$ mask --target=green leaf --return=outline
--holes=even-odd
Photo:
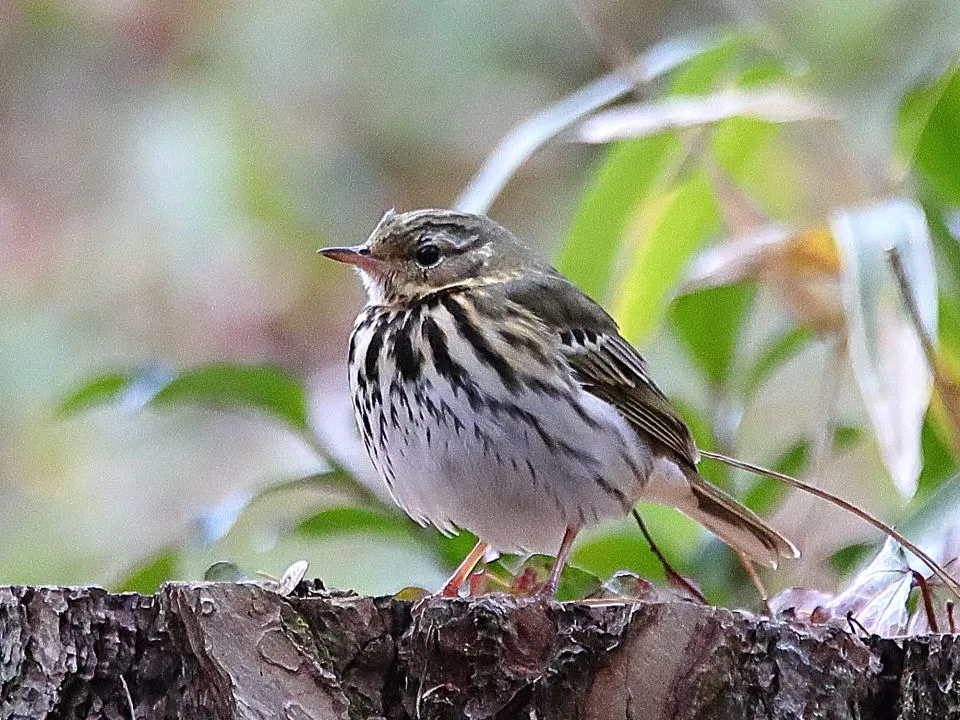
[[[939,350],[947,367],[951,369],[955,377],[960,375],[960,301],[954,297],[949,297],[941,292],[939,300]]]
[[[733,364],[742,326],[757,291],[753,285],[737,284],[705,289],[677,298],[670,312],[670,321],[676,335],[686,347],[698,366],[712,383],[721,387],[725,386]]]
[[[434,555],[445,568],[455,568],[478,542],[476,536],[462,529],[459,534],[448,537],[431,527],[421,527],[405,515],[387,508],[381,509],[357,506],[333,506],[325,509],[303,521],[295,528],[295,532],[305,536],[316,537],[348,533],[369,533],[377,536],[412,540]]]
[[[691,177],[670,190],[648,198],[638,210],[633,223],[632,241],[627,270],[615,290],[613,301],[613,314],[620,324],[624,336],[635,344],[641,344],[650,337],[659,324],[666,304],[695,251],[712,235],[720,230],[719,210],[709,181],[703,172],[695,172]]]
[[[953,204],[960,204],[960,66],[955,65],[931,86],[914,91],[907,96],[900,110],[899,119],[898,146],[900,152],[909,158],[912,150],[913,165],[930,183],[945,200]]]
[[[923,467],[918,480],[918,494],[914,501],[917,505],[925,503],[940,486],[946,480],[957,470],[956,464],[948,447],[944,442],[936,427],[937,423],[932,409],[928,412],[924,421],[921,433],[921,448],[923,460]]]
[[[118,592],[136,592],[147,595],[155,593],[160,585],[164,582],[174,579],[180,558],[180,549],[167,547],[161,550],[155,554],[141,567],[119,582],[116,587]]]
[[[68,416],[82,412],[98,405],[116,401],[129,381],[128,375],[117,373],[103,375],[88,381],[72,392],[59,403],[56,411],[58,416]]]
[[[900,518],[897,529],[911,539],[923,543],[923,547],[932,550],[935,557],[949,549],[954,553],[956,548],[950,546],[951,534],[944,531],[957,529],[957,509],[960,505],[960,469],[951,463],[950,468],[946,468],[946,457],[942,456],[935,461],[937,466],[931,469],[929,477],[921,479],[926,486],[925,491],[913,498],[904,516]],[[936,441],[936,434],[930,434],[930,439]]]
[[[678,398],[670,398],[690,430],[698,448],[719,448],[720,444],[716,436],[714,427],[707,416],[697,408]],[[729,487],[730,468],[724,464],[717,462],[699,464],[698,472],[709,481],[725,489]]]
[[[392,595],[393,599],[403,602],[408,602],[413,603],[427,597],[431,594],[430,591],[424,588],[413,586],[406,586]]]
[[[721,169],[764,214],[776,218],[801,217],[809,195],[796,182],[797,167],[799,162],[788,144],[777,141],[782,132],[782,125],[751,118],[741,117],[725,120],[716,127],[710,139],[710,148],[714,158]]]
[[[304,430],[307,426],[307,406],[304,390],[297,380],[278,368],[265,365],[249,365],[217,364],[200,367],[180,373],[155,394],[151,403],[158,406],[187,402],[229,409],[259,410],[272,415],[284,421],[296,430]]]
[[[687,151],[676,133],[667,132],[662,134],[614,144],[587,188],[576,211],[570,233],[557,262],[558,269],[592,297],[603,303],[612,295],[610,287],[622,245],[632,223],[636,220],[638,207],[664,183],[664,178],[679,167]],[[669,92],[673,95],[703,94],[714,87],[723,73],[744,47],[743,38],[731,35],[714,47],[686,62],[674,73]]]
[[[745,46],[744,37],[731,35],[715,47],[692,58],[674,72],[670,86],[670,95],[703,95],[724,81],[725,75],[729,74],[734,63],[742,53]]]
[[[295,531],[300,534],[312,537],[321,537],[335,534],[354,533],[370,533],[381,536],[412,537],[414,529],[411,522],[405,516],[356,506],[333,506],[325,509],[298,524]]]
[[[686,402],[680,398],[671,398],[671,401],[678,411],[691,432],[697,446],[704,448],[715,448],[719,444],[710,418],[698,408]],[[719,467],[726,467],[718,463],[713,463]]]
[[[533,573],[536,579],[531,583],[535,589],[545,582],[555,562],[555,557],[539,554],[534,554],[526,557],[516,556],[506,556],[486,566],[498,575],[508,574],[514,578],[518,578],[525,573]],[[595,575],[568,563],[562,570],[555,597],[560,601],[576,601],[597,593],[602,587],[602,581]]]
[[[664,574],[660,562],[652,552],[632,518],[627,518],[615,524],[609,523],[585,535],[582,540],[578,540],[571,557],[571,562],[576,566],[601,578],[611,577],[617,570],[628,570],[651,580],[663,580]],[[659,548],[667,557],[676,570],[684,574],[688,572],[699,548],[704,532],[697,523],[671,508],[642,502],[638,509]]]
[[[58,415],[73,414],[102,403],[119,402],[129,409],[138,409],[144,405],[167,406],[179,403],[192,403],[232,410],[257,410],[279,418],[297,431],[306,430],[308,421],[305,391],[297,380],[279,368],[268,365],[243,365],[223,363],[197,367],[176,374],[161,365],[141,370],[103,375],[90,380],[68,395],[58,406]]]
[[[600,591],[603,585],[602,581],[594,575],[572,565],[566,565],[562,571],[557,590],[556,597],[560,602],[581,600]]]
[[[842,425],[835,428],[832,448],[835,453],[842,453],[850,450],[856,447],[863,440],[864,432],[862,428],[859,427]]]
[[[719,124],[711,139],[711,145],[715,156],[724,171],[737,180],[743,180],[781,130],[778,124],[752,118],[731,118]]]
[[[591,536],[578,544],[571,557],[571,564],[603,578],[611,577],[618,570],[628,570],[652,581],[662,581],[664,577],[663,567],[651,551],[637,528],[633,527]]]
[[[445,536],[438,531],[425,527],[422,531],[424,538],[423,542],[430,545],[445,567],[454,568],[463,560],[476,544],[478,540],[476,536],[465,530],[461,530],[457,535]]]
[[[454,209],[481,214],[486,213],[494,200],[516,172],[539,148],[578,121],[619,99],[635,88],[638,77],[622,69],[601,77],[524,120],[505,135],[454,203]],[[713,38],[693,38],[688,36],[670,39],[652,46],[638,58],[634,67],[648,84],[682,66],[693,58],[715,47],[718,42]]]
[[[735,117],[723,121],[716,126],[710,138],[710,149],[720,168],[756,203],[770,216],[778,218],[796,216],[800,210],[799,200],[803,194],[797,192],[796,173],[797,160],[789,155],[786,144],[775,142],[781,134],[781,124],[750,117]],[[789,87],[788,76],[780,61],[766,59],[756,61],[745,69],[736,80],[736,87],[755,89],[775,83],[780,87]]]
[[[630,220],[636,207],[669,166],[675,162],[680,150],[680,145],[675,135],[668,134],[617,143],[612,146],[590,183],[577,208],[568,238],[557,262],[558,269],[585,292],[599,301],[605,300],[618,251]]]
[[[737,87],[755,88],[776,83],[787,86],[792,77],[782,60],[778,58],[751,58],[750,64],[744,69],[737,81]]]
[[[851,573],[857,568],[864,564],[870,556],[876,554],[877,550],[877,543],[855,543],[840,549],[832,554],[827,560],[828,564],[834,571],[840,575],[845,575]]]

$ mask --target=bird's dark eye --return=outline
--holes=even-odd
[[[439,247],[432,243],[425,243],[416,248],[414,258],[417,264],[424,268],[432,267],[440,261],[441,257],[441,252]]]

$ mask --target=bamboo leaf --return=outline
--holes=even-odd
[[[157,406],[188,402],[230,409],[259,410],[284,421],[296,430],[304,430],[307,426],[307,409],[304,391],[298,381],[278,368],[265,365],[252,365],[216,364],[185,371],[175,377],[155,395],[151,402]]]
[[[639,208],[628,231],[631,245],[627,270],[615,290],[612,306],[613,314],[620,324],[625,337],[635,344],[641,344],[648,339],[659,324],[664,310],[693,255],[709,237],[720,230],[720,218],[712,189],[706,175],[697,172],[671,190],[652,197]]]
[[[507,183],[533,153],[563,130],[591,112],[621,97],[639,84],[649,82],[681,65],[711,52],[717,45],[716,41],[686,38],[674,38],[655,46],[638,58],[630,67],[618,69],[590,83],[577,91],[520,123],[504,138],[472,179],[455,204],[456,209],[477,213],[485,213]]]
[[[627,105],[596,113],[580,123],[575,130],[576,140],[588,143],[602,143],[629,138],[645,137],[668,131],[714,124],[730,118],[743,118],[773,123],[782,123],[826,119],[828,115],[824,107],[811,98],[807,98],[781,88],[771,88],[752,92],[726,91],[703,97],[669,97],[661,100]]]
[[[557,263],[558,269],[589,295],[599,301],[606,300],[619,249],[634,211],[668,167],[675,163],[680,151],[680,144],[672,134],[619,143],[612,147],[586,190],[574,216],[570,232]]]
[[[696,363],[710,381],[719,386],[725,385],[734,362],[741,329],[756,293],[754,285],[738,284],[706,289],[677,298],[670,311],[671,324],[678,337],[685,346]]]
[[[855,378],[863,396],[882,456],[896,486],[905,497],[911,497],[916,489],[921,466],[920,435],[932,388],[932,376],[915,329],[903,308],[898,285],[889,265],[888,252],[893,246],[899,251],[925,331],[935,338],[937,321],[937,284],[928,229],[923,211],[913,202],[905,199],[894,199],[862,210],[843,212],[833,218],[831,228],[842,256],[841,295],[848,328],[848,350]]]
[[[954,65],[940,78],[930,86],[918,89],[908,95],[900,109],[899,120],[898,145],[900,152],[934,187],[943,199],[954,205],[960,204],[960,111],[960,66]]]
[[[141,370],[103,375],[86,382],[61,401],[58,407],[58,415],[70,415],[104,403],[117,402],[126,410],[137,410],[147,405],[168,406],[183,403],[191,403],[232,410],[254,410],[276,417],[298,431],[307,429],[307,406],[304,390],[298,381],[281,369],[267,365],[242,365],[222,363],[203,366],[176,373],[162,366],[156,366]]]
[[[62,417],[74,415],[97,406],[116,401],[120,396],[129,381],[129,375],[121,373],[112,373],[99,376],[89,380],[74,390],[59,402],[57,409],[57,414]]]

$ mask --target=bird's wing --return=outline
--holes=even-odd
[[[560,348],[584,389],[614,406],[635,428],[661,443],[685,462],[695,466],[700,457],[689,430],[675,408],[648,376],[644,359],[619,333],[616,324],[609,315],[567,280],[558,275],[543,273],[511,284],[505,289],[508,297],[539,315],[545,324],[559,335]]]
[[[693,465],[697,463],[699,455],[689,430],[677,411],[646,373],[644,361],[637,351],[619,335],[599,334],[584,329],[570,329],[560,333],[561,346],[570,364],[585,389],[614,406],[632,425],[666,446],[680,457]]]
[[[687,493],[674,486],[670,486],[669,499],[648,493],[647,497],[659,502],[665,501],[701,523],[730,545],[765,565],[776,567],[778,557],[798,557],[796,547],[735,499],[700,476],[695,468],[699,455],[689,430],[676,410],[648,376],[643,358],[620,334],[612,318],[574,286],[556,273],[541,272],[507,284],[504,289],[508,298],[539,317],[549,332],[556,334],[559,348],[583,388],[613,406],[647,440],[661,447],[654,452],[667,454],[687,480]]]

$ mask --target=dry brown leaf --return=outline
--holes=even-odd
[[[908,498],[914,493],[920,468],[920,430],[931,397],[932,373],[914,326],[935,329],[937,288],[928,231],[922,209],[910,200],[896,198],[869,207],[837,213],[827,226],[816,226],[798,231],[773,224],[713,247],[702,254],[695,263],[682,290],[687,291],[745,280],[759,280],[776,289],[799,323],[816,331],[838,334],[845,342],[852,368],[885,463],[898,489]],[[895,246],[903,253],[920,320],[912,321],[901,300],[897,283],[887,260],[887,251]],[[956,428],[960,426],[960,389],[937,360],[935,353],[927,352],[938,374],[938,386]]]
[[[779,225],[769,225],[758,230],[714,246],[700,255],[694,264],[682,288],[684,292],[747,280],[762,281],[774,288],[799,324],[819,332],[837,333],[844,327],[844,315],[840,300],[838,279],[840,266],[839,256],[832,237],[826,228],[818,227],[797,231]]]
[[[843,592],[833,595],[814,589],[789,588],[770,600],[770,607],[777,616],[804,619],[815,624],[828,624],[845,627],[852,617],[865,632],[885,637],[900,635],[906,630],[909,620],[908,600],[912,589],[913,575],[902,547],[889,537],[878,555],[856,575]]]

